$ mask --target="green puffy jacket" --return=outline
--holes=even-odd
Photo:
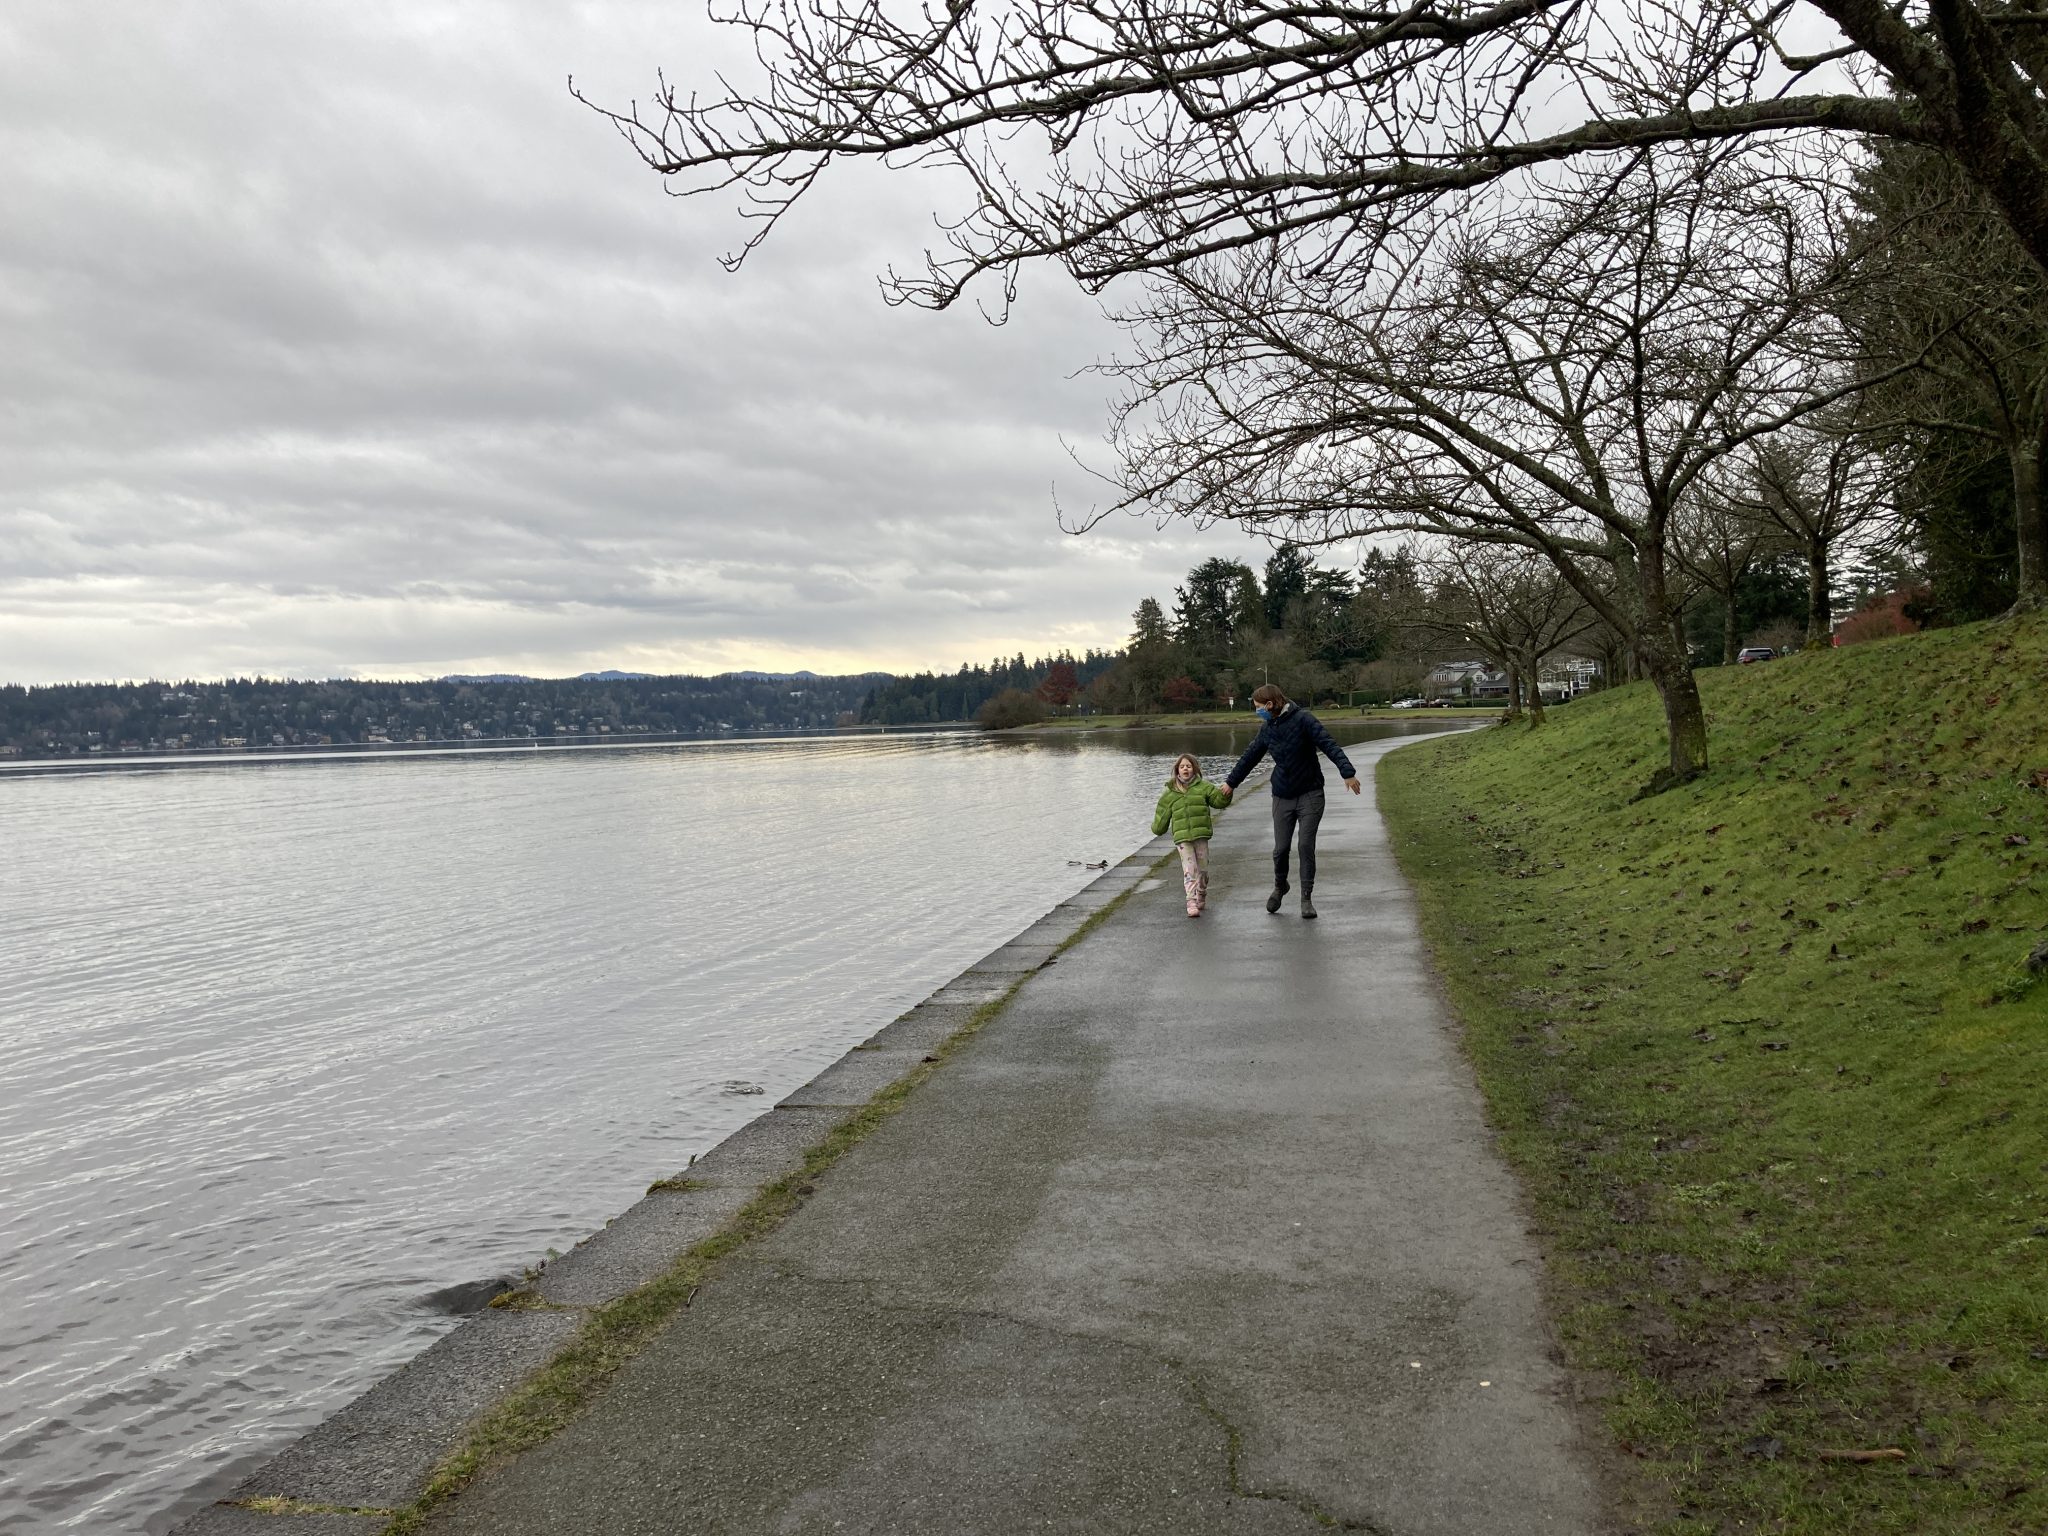
[[[1228,791],[1197,776],[1184,788],[1174,781],[1168,782],[1155,810],[1152,828],[1154,836],[1170,830],[1176,845],[1210,839],[1213,832],[1211,807],[1224,808],[1230,803]]]

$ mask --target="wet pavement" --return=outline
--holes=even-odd
[[[1330,784],[1314,922],[1266,913],[1270,827],[1262,795],[1221,817],[1208,914],[1188,920],[1172,864],[1023,990],[891,1119],[827,1173],[795,1217],[724,1264],[685,1311],[572,1426],[439,1509],[428,1528],[445,1536],[590,1532],[1312,1532],[1335,1527],[1403,1536],[1597,1532],[1603,1524],[1593,1467],[1541,1307],[1540,1258],[1455,1040],[1369,790],[1380,743],[1352,750],[1369,784],[1362,801]]]

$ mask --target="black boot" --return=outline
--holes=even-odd
[[[1303,919],[1313,920],[1317,918],[1317,912],[1312,900],[1312,894],[1309,888],[1304,887],[1301,899],[1300,914]]]
[[[1276,883],[1266,902],[1266,910],[1270,913],[1277,913],[1285,896],[1291,888],[1285,878],[1279,878]]]

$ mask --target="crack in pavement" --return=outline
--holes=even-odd
[[[1327,1528],[1362,1533],[1366,1536],[1392,1536],[1385,1528],[1372,1522],[1335,1516],[1309,1497],[1283,1492],[1270,1492],[1246,1487],[1241,1479],[1242,1431],[1209,1398],[1199,1372],[1181,1361],[1165,1356],[1156,1356],[1164,1363],[1185,1376],[1194,1405],[1222,1429],[1226,1437],[1228,1487],[1233,1495],[1284,1503]]]
[[[781,1259],[769,1261],[778,1277],[818,1286],[864,1291],[875,1310],[883,1314],[968,1319],[1007,1326],[1051,1338],[1120,1350],[1162,1367],[1180,1379],[1195,1410],[1222,1430],[1225,1439],[1226,1489],[1236,1497],[1284,1504],[1326,1529],[1360,1533],[1364,1536],[1393,1536],[1386,1526],[1333,1514],[1308,1495],[1248,1487],[1242,1476],[1244,1433],[1211,1399],[1200,1372],[1181,1358],[1104,1332],[1067,1328],[995,1309],[942,1302],[890,1301],[873,1294],[888,1282],[851,1277],[829,1277],[814,1273]]]

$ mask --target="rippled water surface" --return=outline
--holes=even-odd
[[[452,1325],[421,1302],[434,1288],[518,1270],[573,1242],[1092,877],[1078,862],[1120,858],[1141,842],[1176,739],[1124,733],[1082,741],[939,735],[0,777],[0,1390],[0,1531],[155,1532]],[[1237,744],[1214,730],[1196,740],[1212,768]]]

